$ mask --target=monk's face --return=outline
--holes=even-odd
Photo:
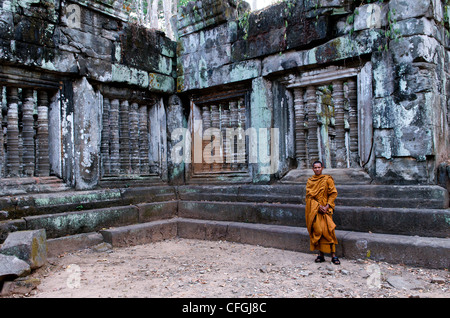
[[[317,163],[313,165],[313,170],[316,176],[317,174],[318,176],[322,174],[323,167],[322,166],[320,163]]]

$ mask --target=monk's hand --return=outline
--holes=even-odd
[[[328,203],[326,206],[324,206],[320,205],[319,208],[319,212],[325,214],[327,213],[330,206],[329,205]]]

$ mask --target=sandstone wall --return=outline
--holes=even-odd
[[[0,177],[56,176],[78,190],[106,186],[198,182],[242,182],[265,183],[272,181],[303,183],[310,172],[309,165],[312,159],[322,159],[341,181],[351,183],[449,184],[449,77],[450,47],[447,6],[440,0],[405,1],[399,0],[366,2],[347,0],[286,0],[265,9],[250,13],[245,2],[234,0],[193,1],[180,9],[178,16],[178,42],[172,42],[159,31],[148,30],[128,24],[122,1],[90,0],[1,0],[0,5],[0,76],[2,113],[0,117],[3,132],[0,136]],[[196,163],[195,141],[205,146],[202,134],[208,127],[222,129],[246,129],[247,136],[234,135],[238,138],[256,139],[257,147],[249,145],[232,155],[244,163]],[[191,139],[184,139],[185,161],[176,163],[172,156],[181,144],[176,128],[186,128]],[[231,150],[224,147],[220,151],[224,158]]]
[[[43,175],[56,175],[78,189],[86,189],[98,186],[103,179],[108,183],[120,178],[118,173],[105,172],[106,163],[101,161],[112,155],[109,144],[119,144],[119,132],[114,136],[102,133],[110,130],[108,126],[112,125],[119,131],[119,123],[111,124],[113,113],[103,104],[112,102],[124,107],[151,114],[134,115],[121,129],[137,126],[142,116],[154,116],[148,119],[156,123],[149,132],[159,142],[159,130],[166,128],[164,118],[164,99],[173,93],[175,88],[175,44],[161,32],[142,28],[127,23],[127,15],[122,1],[97,0],[93,1],[37,0],[24,1],[2,0],[0,4],[0,83],[2,87],[2,110],[3,126],[2,145],[6,145],[8,140],[7,119],[11,101],[16,99],[19,114],[17,167],[9,167],[8,154],[2,150],[0,168],[1,176],[27,176],[22,170],[22,162],[28,153],[21,148],[22,140],[28,143],[22,132],[21,115],[25,91],[36,94],[43,90],[48,92],[48,122],[50,170]],[[163,141],[150,158],[158,168],[153,173],[159,181],[167,179],[166,153]],[[130,168],[119,175],[133,175],[131,180],[150,173],[134,171]],[[131,149],[132,157],[142,158]],[[37,149],[37,162],[42,151]],[[13,140],[8,149],[16,147]],[[9,87],[18,88],[11,93]],[[38,117],[47,117],[43,112]],[[36,113],[39,105],[34,107]]]
[[[301,157],[298,152],[296,107],[304,102],[296,102],[295,88],[306,90],[306,76],[311,83],[331,84],[336,79],[344,81],[344,91],[347,86],[347,79],[354,75],[358,92],[358,157],[359,165],[378,183],[437,183],[438,165],[449,159],[449,66],[450,58],[447,9],[441,0],[406,1],[402,0],[378,1],[363,5],[361,1],[339,0],[284,1],[260,11],[245,14],[245,6],[238,7],[239,1],[208,1],[191,2],[178,15],[179,32],[177,72],[177,92],[194,102],[203,91],[205,96],[214,91],[229,90],[245,83],[251,95],[249,106],[249,125],[255,127],[277,127],[281,129],[280,158],[275,178],[281,178],[286,173],[300,167]],[[345,114],[345,131],[352,124]],[[319,117],[319,131],[325,126]],[[344,75],[344,70],[356,72]],[[340,129],[330,125],[331,129]]]

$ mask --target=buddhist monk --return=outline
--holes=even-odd
[[[334,202],[338,194],[333,179],[330,175],[326,175],[322,174],[323,169],[323,165],[321,161],[317,161],[313,163],[314,175],[308,179],[306,189],[306,206],[305,211],[306,223],[310,238],[310,247],[311,251],[319,250],[319,254],[314,262],[325,262],[324,253],[331,253],[331,260],[333,264],[339,265],[340,261],[335,254],[335,245],[338,244],[335,234],[336,225],[333,221],[332,217],[335,206]]]

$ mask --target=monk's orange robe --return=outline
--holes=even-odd
[[[306,206],[305,210],[306,224],[310,237],[310,251],[319,250],[324,253],[328,253],[335,252],[335,246],[338,242],[335,235],[335,230],[336,226],[332,218],[333,213],[335,206],[335,200],[338,194],[332,177],[328,175],[314,175],[308,179],[306,190]],[[319,205],[326,206],[328,203],[330,207],[327,213],[319,213]]]

